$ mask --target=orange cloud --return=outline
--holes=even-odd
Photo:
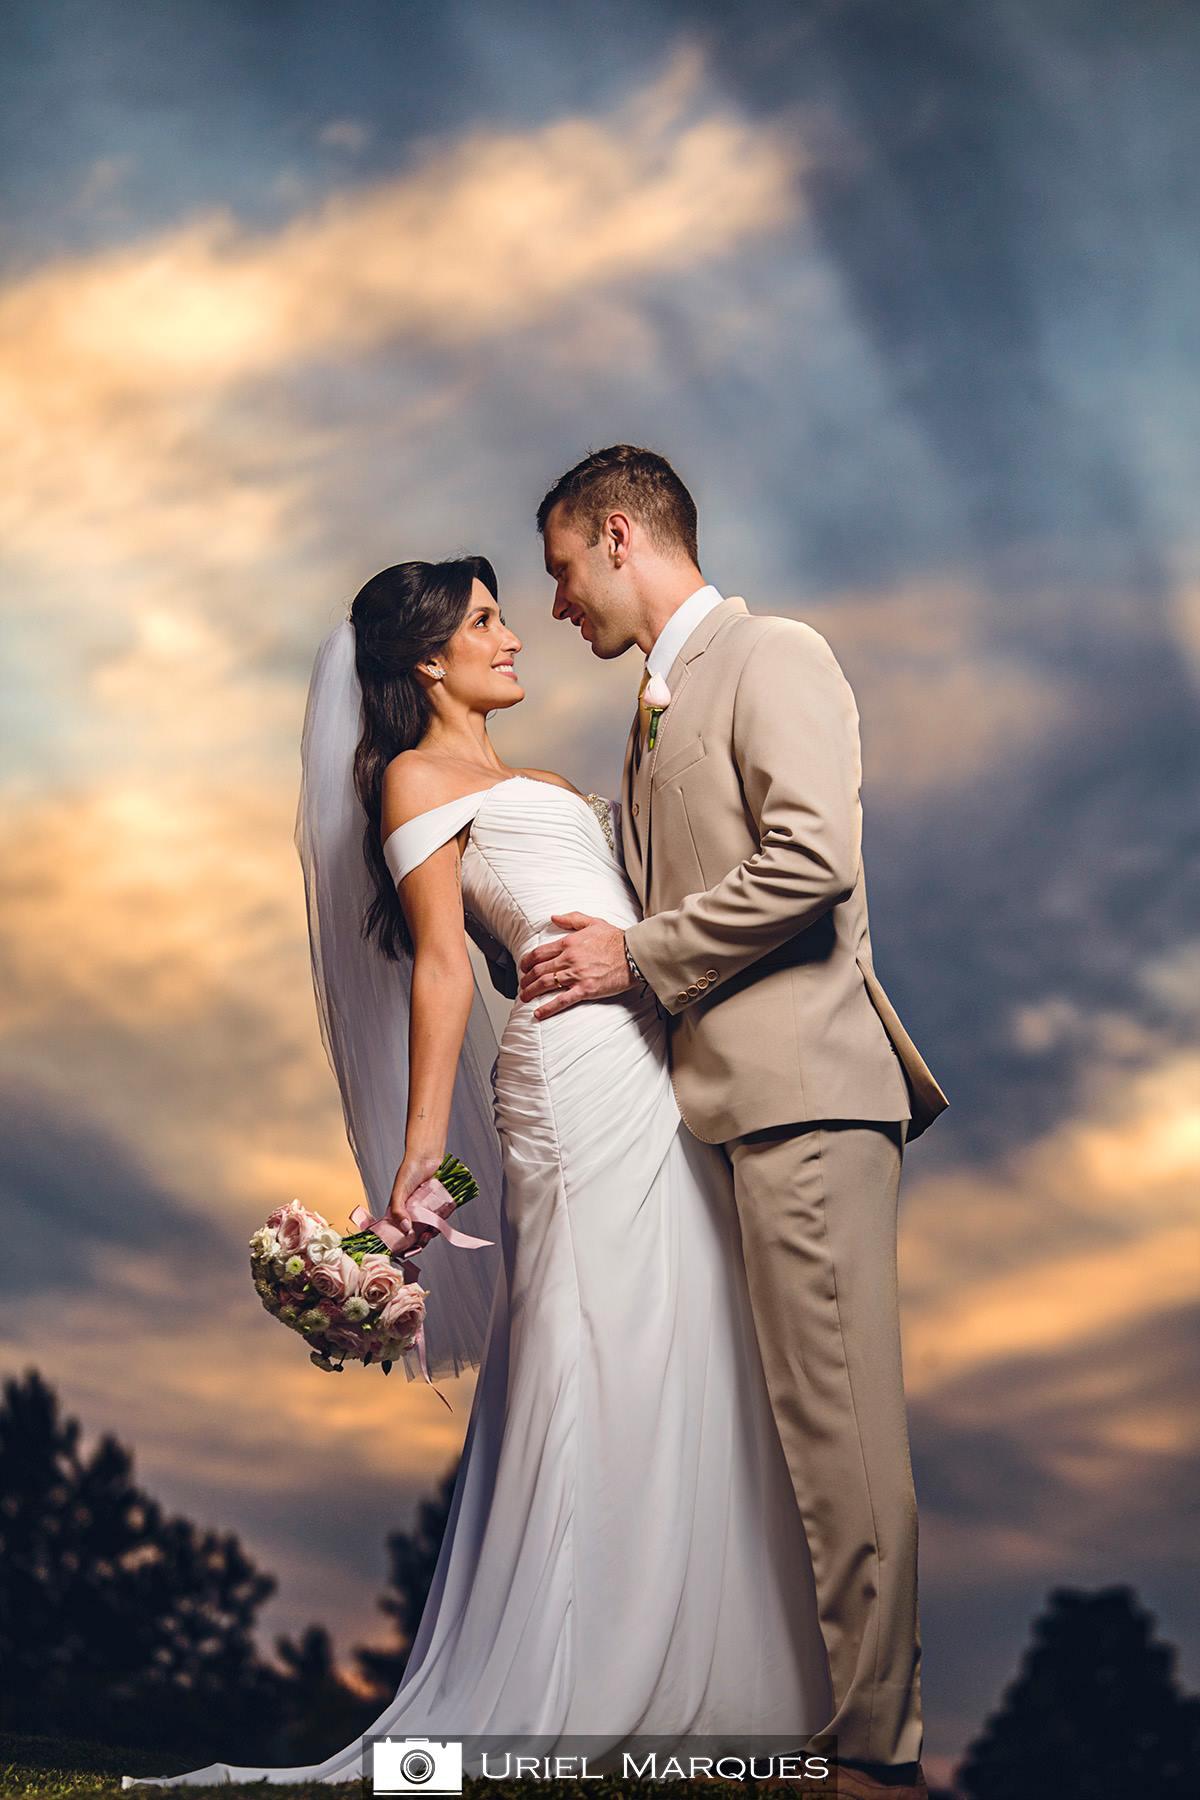
[[[0,515],[11,551],[66,567],[191,544],[229,565],[260,556],[305,488],[303,465],[322,439],[260,401],[249,437],[225,405],[236,390],[286,377],[314,359],[353,361],[397,340],[461,350],[535,323],[563,319],[602,288],[689,269],[787,221],[796,211],[797,144],[777,128],[751,123],[705,96],[700,55],[685,48],[662,75],[605,118],[569,117],[532,131],[477,130],[432,150],[395,177],[343,189],[275,231],[250,231],[226,210],[210,211],[158,236],[49,264],[0,289],[0,415],[10,421]]]
[[[906,1299],[905,1355],[909,1390],[927,1398],[967,1375],[1033,1355],[1048,1359],[1200,1298],[1200,1228],[1194,1210],[1200,1175],[1200,1055],[1161,1050],[1150,1066],[1136,1071],[1097,1061],[1087,1110],[1040,1139],[1015,1147],[1003,1167],[914,1175],[902,1207],[902,1253]],[[1017,1414],[1026,1402],[1014,1394]]]

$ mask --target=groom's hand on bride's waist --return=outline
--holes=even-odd
[[[626,956],[623,931],[602,919],[578,913],[551,916],[551,924],[568,928],[570,935],[536,946],[521,958],[519,1000],[524,1003],[548,994],[554,997],[535,1011],[534,1018],[541,1020],[582,1001],[600,999],[623,992],[635,983]]]

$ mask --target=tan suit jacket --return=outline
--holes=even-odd
[[[767,1127],[818,1118],[908,1120],[910,1143],[950,1104],[906,1031],[873,969],[861,845],[859,714],[852,691],[825,637],[802,620],[750,614],[742,597],[729,597],[711,610],[690,635],[668,674],[671,703],[661,714],[655,747],[633,768],[640,720],[631,727],[623,775],[621,822],[623,857],[646,916],[625,933],[630,951],[669,1016],[671,1075],[681,1114],[696,1137],[716,1144]]]

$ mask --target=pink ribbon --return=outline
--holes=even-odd
[[[447,1218],[457,1209],[455,1199],[436,1177],[431,1177],[416,1189],[407,1202],[408,1216],[418,1224],[431,1226],[454,1247],[468,1249],[491,1247],[494,1241],[470,1235],[450,1225]],[[372,1218],[366,1207],[359,1205],[350,1213],[350,1221],[357,1231],[371,1230],[380,1238],[393,1258],[399,1258],[406,1282],[415,1280],[421,1271],[413,1259],[424,1245],[411,1252],[404,1249],[414,1235],[413,1231],[404,1232],[384,1216]],[[423,1319],[414,1339],[423,1376],[450,1411],[454,1409],[433,1383],[428,1369]]]

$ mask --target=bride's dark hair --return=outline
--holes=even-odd
[[[382,953],[393,961],[413,948],[396,888],[384,857],[381,842],[383,772],[395,756],[418,745],[431,725],[435,708],[415,671],[417,664],[441,653],[466,616],[476,578],[498,601],[498,582],[490,561],[478,555],[436,562],[410,561],[386,568],[365,582],[352,603],[349,615],[355,631],[356,668],[362,693],[363,728],[354,759],[354,786],[367,818],[363,850],[376,887],[363,919],[363,938],[377,935]]]

